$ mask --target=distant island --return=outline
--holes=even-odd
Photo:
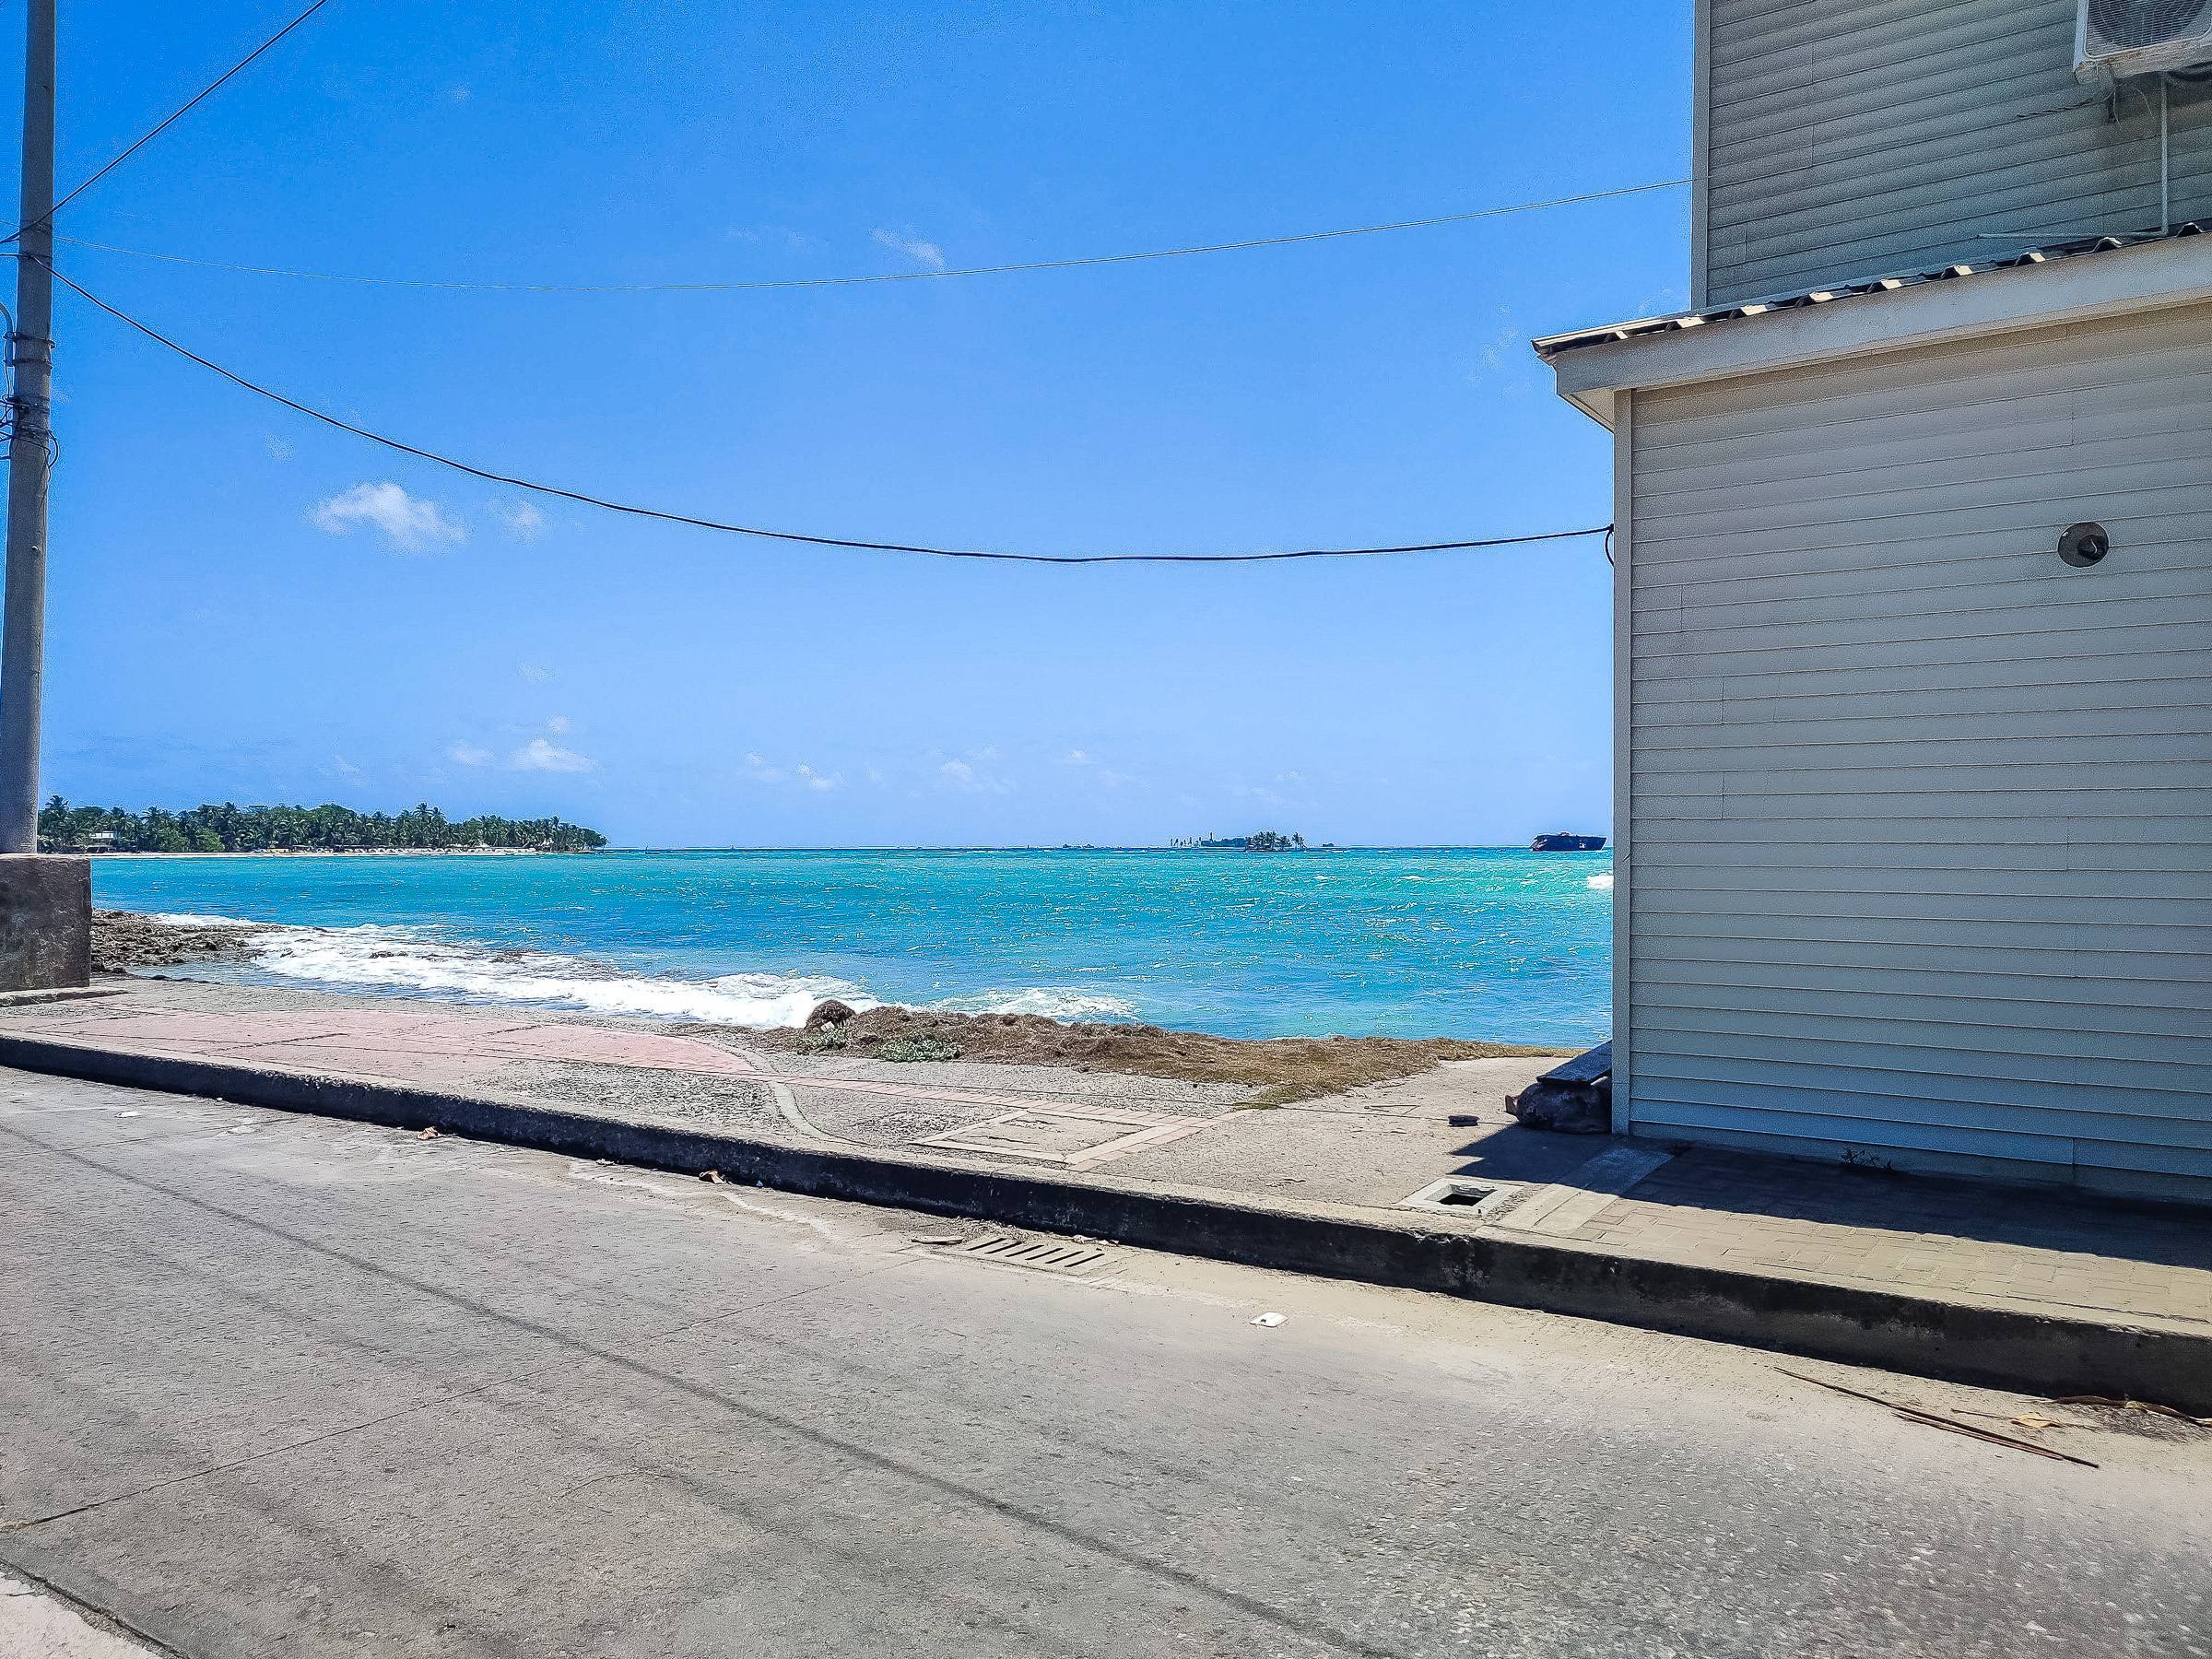
[[[1185,850],[1225,850],[1261,853],[1305,852],[1309,848],[1301,832],[1287,834],[1270,830],[1264,830],[1243,836],[1226,838],[1175,838],[1169,842],[1171,847]],[[1333,850],[1333,845],[1323,850]]]
[[[397,814],[362,813],[333,804],[315,806],[206,805],[175,813],[154,806],[137,814],[117,807],[73,806],[55,794],[39,813],[38,836],[41,852],[201,853],[305,852],[503,851],[576,853],[594,851],[606,845],[604,834],[555,818],[518,820],[490,815],[450,821],[440,809],[424,804]]]

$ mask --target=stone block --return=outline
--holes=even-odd
[[[0,854],[0,992],[38,991],[85,987],[90,981],[90,891],[88,857],[49,854]]]

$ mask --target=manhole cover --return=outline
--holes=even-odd
[[[917,1144],[959,1151],[1041,1161],[1079,1171],[1189,1135],[1206,1126],[1206,1120],[1099,1107],[1076,1107],[1041,1104],[1009,1112],[924,1139]]]
[[[1007,1235],[987,1234],[968,1241],[951,1254],[1007,1265],[1057,1272],[1070,1272],[1100,1265],[1108,1259],[1106,1252],[1088,1244],[1054,1240],[1026,1240]]]

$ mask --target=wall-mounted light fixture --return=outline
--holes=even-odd
[[[2102,525],[2092,522],[2072,524],[2063,532],[2058,543],[2058,556],[2068,566],[2079,569],[2094,567],[2104,559],[2111,550],[2111,536]]]

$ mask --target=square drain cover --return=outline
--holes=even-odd
[[[1206,1120],[1103,1108],[1039,1105],[1008,1112],[920,1140],[915,1144],[960,1151],[1030,1159],[1079,1171],[1194,1134],[1206,1125]]]
[[[1516,1183],[1480,1181],[1461,1177],[1445,1177],[1430,1183],[1401,1202],[1399,1207],[1414,1207],[1469,1215],[1488,1215],[1516,1198],[1523,1189]]]

